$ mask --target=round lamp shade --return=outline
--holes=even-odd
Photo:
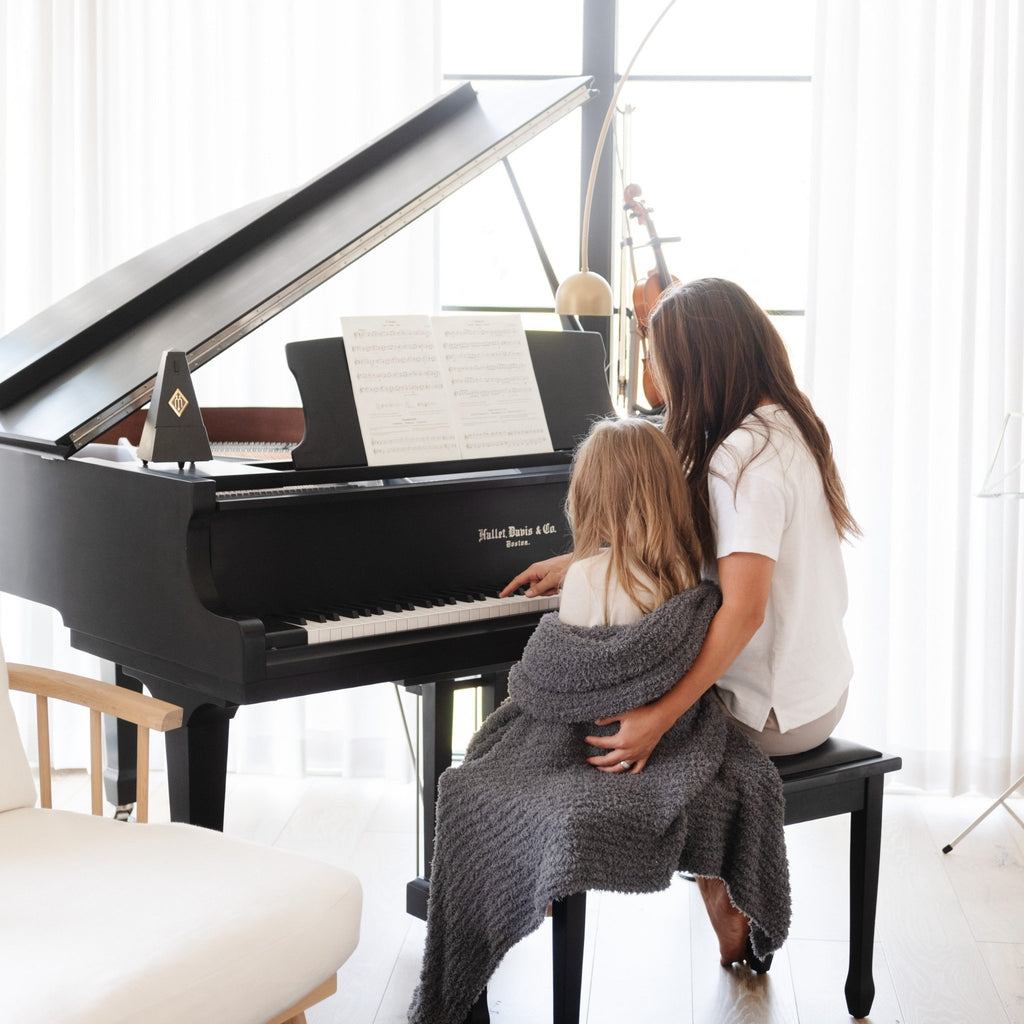
[[[613,294],[610,286],[601,275],[588,271],[582,271],[568,277],[559,285],[555,297],[556,314],[565,315],[610,316],[613,312]]]

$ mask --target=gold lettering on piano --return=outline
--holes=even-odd
[[[558,528],[549,521],[535,526],[510,524],[499,528],[478,528],[478,543],[483,543],[491,541],[503,541],[506,548],[530,546],[534,537],[551,536],[558,533]]]
[[[174,413],[180,418],[189,403],[187,398],[180,389],[176,389],[169,399],[168,404]]]

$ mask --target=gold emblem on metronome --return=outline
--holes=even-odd
[[[188,400],[180,389],[176,389],[168,400],[168,405],[176,415],[180,418],[188,404]]]

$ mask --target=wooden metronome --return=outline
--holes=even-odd
[[[145,422],[137,452],[145,467],[150,462],[177,462],[180,469],[185,463],[210,460],[212,456],[209,439],[193,387],[185,352],[168,350],[163,353],[147,418]]]

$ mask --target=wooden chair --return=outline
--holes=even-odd
[[[807,753],[773,759],[782,777],[786,805],[785,818],[786,825],[842,814],[850,814],[850,935],[849,966],[845,989],[848,1010],[853,1017],[862,1018],[868,1015],[874,996],[872,961],[879,869],[884,775],[902,767],[901,759],[842,739],[832,738]],[[586,893],[578,893],[553,904],[553,1019],[556,1024],[578,1024],[583,960]],[[477,1003],[474,1020],[486,1020],[486,1010]]]
[[[179,1024],[184,1020],[200,1024],[304,1024],[304,1010],[337,991],[337,971],[357,945],[363,892],[355,876],[341,868],[185,824],[130,825],[116,820],[52,809],[47,704],[50,696],[83,705],[91,710],[92,811],[102,814],[100,714],[110,714],[139,726],[137,820],[147,818],[149,729],[164,731],[181,725],[182,711],[166,702],[67,673],[18,665],[9,666],[10,687],[37,695],[41,807],[35,807],[36,793],[8,697],[8,670],[0,650],[0,949],[0,1020],[73,1024]]]

